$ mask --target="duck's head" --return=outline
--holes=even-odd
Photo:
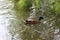
[[[45,19],[42,17],[43,16],[39,17],[39,22],[41,19]]]

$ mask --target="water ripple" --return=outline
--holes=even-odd
[[[14,13],[13,9],[12,11],[13,5],[13,4],[6,0],[0,0],[0,40],[11,40],[12,36],[10,35],[8,27],[9,27],[10,23],[9,24],[10,19],[15,19],[15,16],[11,13]],[[9,15],[9,13],[10,13],[10,14]]]

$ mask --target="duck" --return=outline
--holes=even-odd
[[[42,15],[41,17],[39,17],[38,21],[34,20],[33,21],[31,20],[25,20],[25,24],[28,25],[26,24],[32,25],[39,24],[41,19],[43,19]]]

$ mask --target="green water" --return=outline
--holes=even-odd
[[[46,39],[44,39],[44,40],[53,40],[48,37],[48,33],[49,31],[54,31],[55,29],[60,29],[60,14],[56,14],[53,10],[48,10],[49,7],[46,10],[43,10],[43,11],[46,11],[42,15],[45,18],[43,20],[41,20],[41,23],[39,25],[29,26],[29,25],[28,26],[24,24],[24,20],[26,20],[29,16],[31,10],[26,9],[26,10],[21,10],[15,5],[14,1],[12,1],[10,0],[8,1],[8,0],[2,0],[2,1],[0,1],[0,38],[1,40],[43,40],[43,38],[46,38]],[[40,12],[38,12],[38,14],[36,15],[36,19],[38,18],[38,16],[41,16]],[[56,40],[54,36],[54,40]],[[40,37],[42,36],[43,38]],[[44,4],[45,5],[45,4]],[[48,39],[47,39],[48,38]]]

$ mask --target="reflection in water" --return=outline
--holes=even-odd
[[[17,17],[14,15],[14,11],[11,9],[13,8],[13,4],[11,2],[13,1],[1,0],[0,1],[0,40],[12,40],[12,37],[10,33],[9,34],[10,30],[9,32],[10,29],[8,29],[10,26],[10,20],[17,20],[15,18]],[[15,36],[16,38],[19,34],[15,34],[17,35],[14,35],[13,39],[14,37],[14,40],[16,40]]]
[[[0,40],[22,40],[20,39],[20,31],[21,31],[21,29],[23,30],[21,33],[23,33],[22,37],[25,37],[24,40],[26,39],[26,40],[30,39],[30,40],[34,40],[34,39],[37,40],[36,38],[38,38],[40,34],[40,33],[39,33],[40,31],[37,31],[38,30],[44,31],[45,33],[42,32],[41,34],[42,34],[43,37],[45,34],[47,35],[48,32],[46,33],[46,31],[52,30],[51,29],[47,29],[53,26],[52,25],[54,26],[53,23],[54,23],[53,18],[51,18],[56,16],[53,16],[52,14],[51,15],[50,14],[44,14],[46,16],[47,19],[41,24],[42,27],[38,26],[37,27],[35,26],[35,27],[28,28],[27,31],[23,30],[24,28],[22,28],[20,26],[22,26],[23,27],[24,25],[22,23],[21,24],[18,23],[23,19],[20,19],[20,14],[16,14],[16,15],[19,15],[18,17],[19,18],[19,20],[16,18],[16,16],[14,15],[15,14],[15,11],[13,10],[14,4],[12,3],[12,1],[7,1],[7,0],[0,0]],[[26,15],[25,12],[23,12],[24,13],[23,15],[24,15],[23,17],[25,17]],[[50,20],[50,17],[52,20]],[[28,34],[28,35],[25,35],[25,34]],[[36,29],[35,31],[34,29]],[[31,34],[32,34],[32,37]],[[34,37],[37,36],[37,37]],[[45,24],[43,25],[43,24]],[[36,33],[34,34],[34,33]],[[29,37],[28,36],[29,35]],[[25,15],[24,14],[25,14]],[[49,17],[48,17],[49,16]],[[21,24],[22,24],[22,25]],[[45,28],[44,27],[45,27]],[[44,28],[44,29],[43,28]],[[52,28],[53,29],[53,28]],[[43,30],[42,29],[43,29]],[[23,31],[24,31],[24,32]],[[57,35],[56,35],[57,36]],[[31,39],[32,38],[32,39]]]
[[[7,26],[9,26],[8,22],[7,18],[6,20],[3,16],[0,16],[0,39],[3,40],[8,40],[9,38],[8,39],[6,38],[10,36],[7,35],[9,35],[8,32],[9,32]]]

